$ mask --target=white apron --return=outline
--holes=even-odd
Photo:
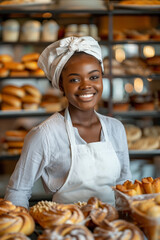
[[[55,193],[52,200],[56,202],[63,203],[72,203],[80,201],[86,201],[93,196],[97,197],[104,202],[114,205],[114,195],[113,191],[111,187],[115,185],[117,179],[120,175],[120,164],[115,151],[113,147],[111,142],[109,141],[107,131],[104,123],[100,119],[105,139],[105,142],[97,142],[82,144],[77,145],[75,139],[74,130],[69,113],[68,108],[65,111],[65,122],[71,149],[71,165],[69,173],[67,178],[65,182],[61,188]]]

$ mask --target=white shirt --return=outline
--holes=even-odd
[[[23,149],[20,158],[12,175],[9,182],[5,195],[5,199],[12,201],[16,205],[27,207],[29,205],[28,201],[31,196],[32,188],[35,182],[41,177],[44,184],[45,191],[49,194],[49,192],[54,194],[64,183],[67,177],[70,167],[70,160],[71,162],[69,143],[65,125],[64,118],[60,113],[55,113],[50,117],[39,125],[31,129],[25,138]],[[129,159],[127,142],[126,137],[125,130],[122,124],[119,120],[99,114],[99,116],[105,123],[108,135],[120,162],[121,170],[121,174],[116,184],[123,183],[126,179],[131,179],[130,164]],[[77,144],[87,144],[80,136],[77,128],[74,128],[76,141]],[[104,141],[103,131],[101,131],[101,141]]]

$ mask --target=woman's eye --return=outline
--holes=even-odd
[[[95,76],[91,76],[90,79],[92,80],[96,80],[100,77],[97,75]]]
[[[74,83],[75,82],[79,82],[79,79],[75,78],[71,79],[70,78],[69,82]]]

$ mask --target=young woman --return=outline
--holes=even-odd
[[[95,196],[107,203],[114,204],[114,194],[112,190],[112,186],[131,178],[127,142],[124,128],[121,122],[113,118],[101,115],[96,112],[94,108],[101,98],[103,87],[102,77],[103,73],[103,65],[101,53],[101,49],[97,42],[92,37],[70,37],[58,41],[47,47],[42,53],[39,59],[38,63],[54,87],[59,88],[64,94],[68,100],[68,107],[61,112],[57,112],[39,125],[30,131],[25,139],[23,150],[20,158],[9,182],[6,193],[5,198],[11,201],[16,205],[28,207],[31,190],[35,181],[41,177],[46,191],[53,193],[53,201],[61,203],[71,203],[81,201],[87,201],[91,196]]]

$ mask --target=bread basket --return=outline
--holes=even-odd
[[[149,194],[142,196],[141,194],[141,200],[130,201],[130,203],[131,215],[133,219],[143,231],[145,234],[148,240],[160,240],[160,217],[150,217],[148,216],[144,213],[140,211],[137,207],[137,206],[140,202],[141,201],[149,199],[154,199],[154,197],[158,194]]]

